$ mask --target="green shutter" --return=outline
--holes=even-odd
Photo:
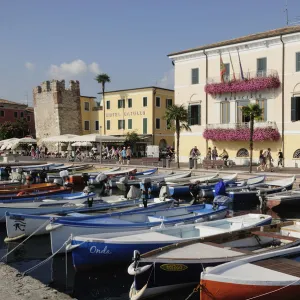
[[[123,124],[122,129],[125,129],[125,120],[122,120],[122,126]]]
[[[143,134],[147,134],[147,118],[143,118]]]
[[[193,125],[192,123],[192,119],[191,116],[192,118],[191,113],[191,105],[189,105],[188,108],[188,125]]]
[[[128,119],[128,129],[132,129],[132,119]]]
[[[107,127],[106,125],[108,131],[109,129],[110,131],[110,120],[107,120]]]
[[[131,108],[132,106],[132,99],[130,97],[128,100],[128,108]]]
[[[110,100],[106,101],[106,105],[107,109],[110,109],[110,101],[108,101]]]
[[[201,125],[201,105],[198,105],[198,125]]]
[[[297,115],[296,117],[297,107],[297,97],[292,97],[291,100],[291,120],[292,122],[297,121]]]

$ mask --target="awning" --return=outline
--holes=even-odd
[[[89,134],[87,135],[77,136],[73,138],[70,139],[70,142],[123,142],[125,141],[125,137],[119,137],[111,136],[96,134]]]
[[[78,135],[68,134],[63,134],[65,135],[53,136],[41,139],[41,142],[50,142],[48,143],[54,142],[52,143],[61,142],[68,142],[73,138],[77,136]]]

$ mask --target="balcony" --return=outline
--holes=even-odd
[[[228,75],[224,75],[224,82],[221,82],[220,76],[213,78],[209,78],[205,87],[205,92],[209,94],[214,96],[218,94],[228,93],[247,92],[254,92],[269,89],[275,89],[280,87],[280,82],[277,71],[273,70],[269,70],[263,71],[244,72],[244,80],[240,74],[235,74],[235,78],[232,74]]]
[[[203,135],[204,139],[215,141],[250,141],[250,123],[230,123],[228,124],[208,124],[205,129]],[[269,122],[254,122],[254,128],[253,141],[277,141],[281,138],[276,124],[277,123],[268,121]]]

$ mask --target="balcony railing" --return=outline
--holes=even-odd
[[[280,81],[278,76],[278,72],[274,70],[268,70],[264,71],[260,71],[244,72],[243,77],[240,73],[236,73],[235,76],[233,74],[225,75],[223,77],[223,83],[220,76],[218,77],[208,78],[207,83],[205,87],[205,92],[213,95],[225,93],[248,92],[252,92],[267,89],[276,88],[280,88]]]
[[[249,141],[250,137],[250,123],[230,123],[228,124],[208,124],[205,129],[203,135],[204,138],[216,141]],[[254,128],[253,141],[265,141],[267,140],[272,141],[276,141],[280,139],[280,135],[276,123],[268,121],[269,122],[254,122]]]

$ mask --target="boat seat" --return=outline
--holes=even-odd
[[[285,236],[280,234],[268,232],[256,231],[251,233],[254,235],[259,236],[268,237],[276,239],[280,239],[292,241],[297,241],[298,239],[299,238],[289,236]]]

